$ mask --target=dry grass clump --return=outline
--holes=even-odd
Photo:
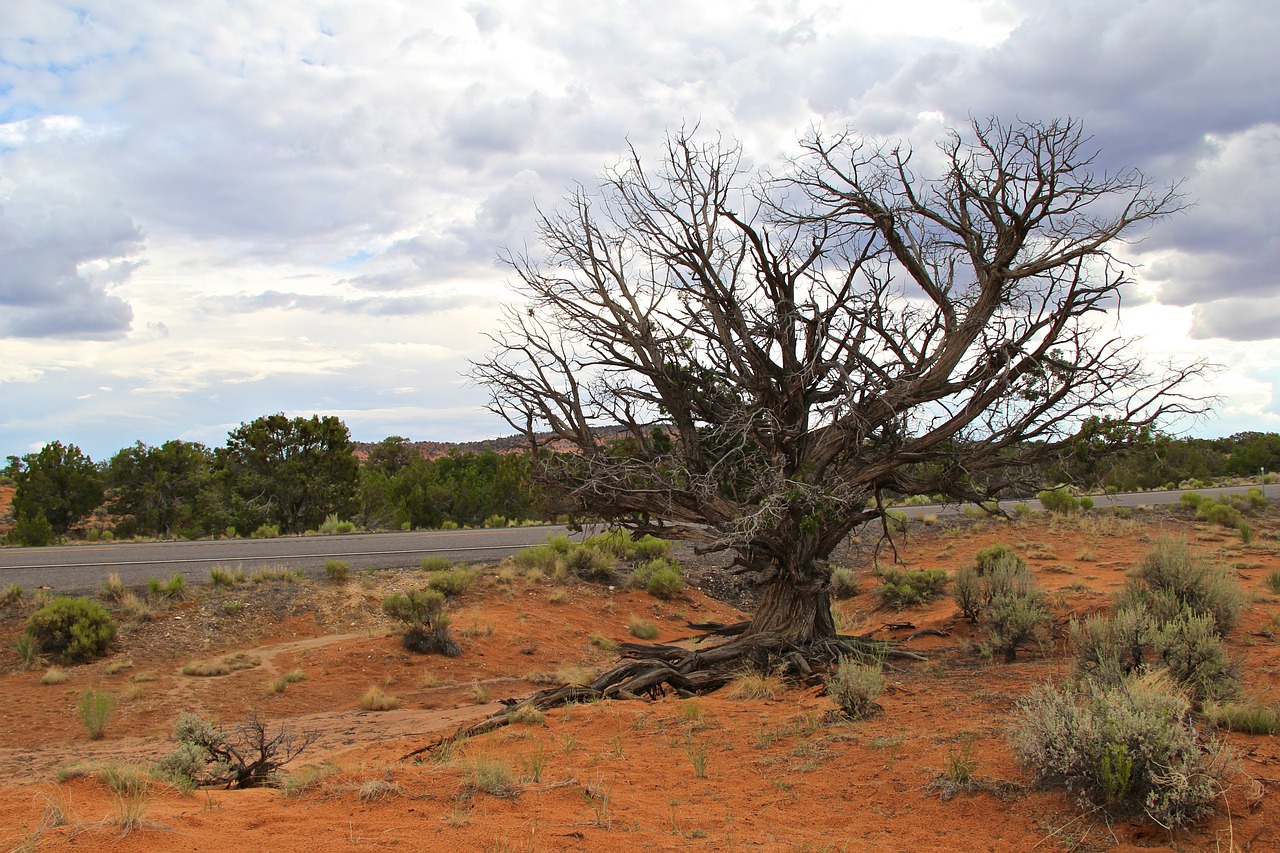
[[[726,687],[727,695],[733,698],[742,700],[775,699],[785,691],[785,685],[782,679],[776,675],[756,670],[745,670],[734,677]]]
[[[400,700],[396,697],[387,694],[379,687],[375,685],[369,687],[359,699],[358,704],[361,709],[376,712],[393,710],[399,707]]]

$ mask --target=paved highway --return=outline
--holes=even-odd
[[[27,590],[43,586],[62,592],[91,590],[101,585],[110,572],[117,572],[126,586],[143,585],[148,578],[167,579],[177,571],[183,574],[189,584],[206,582],[209,570],[217,565],[230,570],[242,569],[248,574],[262,567],[301,569],[310,577],[322,577],[325,561],[336,558],[348,562],[353,569],[416,567],[424,556],[435,554],[457,561],[496,561],[524,547],[544,543],[548,537],[566,531],[558,525],[517,528],[294,537],[226,540],[131,543],[90,543],[39,548],[0,548],[0,588],[16,584]]]
[[[326,560],[342,559],[354,569],[416,567],[424,555],[439,554],[455,561],[492,562],[565,531],[560,525],[498,529],[292,537],[264,540],[253,539],[107,544],[99,543],[30,548],[0,548],[0,589],[16,583],[25,590],[43,586],[62,592],[85,591],[99,587],[110,572],[117,572],[126,585],[143,585],[149,577],[166,579],[181,571],[189,584],[204,583],[214,565],[249,573],[263,567],[301,569],[310,577],[321,577]],[[1094,496],[1096,507],[1176,504],[1184,491],[1168,491]],[[947,505],[898,508],[910,517],[932,514],[947,515],[961,512],[962,507]],[[1199,489],[1204,495],[1244,494],[1251,486]],[[1268,500],[1280,500],[1280,484],[1264,487]],[[1007,512],[1023,501],[1010,500],[1000,504]],[[1033,499],[1024,502],[1039,510],[1039,502]]]

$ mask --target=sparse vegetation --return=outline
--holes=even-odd
[[[116,702],[115,697],[110,693],[90,688],[85,691],[80,697],[77,707],[80,718],[91,740],[97,740],[103,738],[107,727],[114,713]]]
[[[655,640],[659,635],[659,631],[657,627],[653,622],[637,617],[631,617],[628,622],[627,627],[628,633],[639,639],[646,640]]]
[[[665,557],[656,557],[634,570],[628,582],[634,588],[642,588],[657,598],[668,600],[683,592],[685,583],[679,564]]]
[[[462,650],[452,636],[445,608],[445,599],[442,593],[432,588],[392,594],[383,600],[382,609],[388,615],[402,622],[409,627],[402,639],[405,648],[420,653],[435,653],[453,657],[460,655]]]
[[[251,788],[275,784],[278,770],[302,753],[315,739],[310,733],[296,735],[283,725],[274,730],[253,713],[234,729],[227,731],[195,714],[182,712],[172,734],[178,748],[157,765],[157,774],[192,787],[219,786],[230,788]]]
[[[947,572],[940,569],[916,569],[904,571],[893,569],[886,569],[879,572],[883,582],[877,593],[882,606],[901,608],[921,604],[942,594],[948,580]]]
[[[325,576],[328,581],[335,584],[341,584],[348,581],[350,573],[350,563],[340,560],[327,560],[324,567]]]

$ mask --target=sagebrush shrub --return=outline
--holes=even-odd
[[[1130,674],[1141,671],[1146,663],[1147,651],[1152,645],[1158,624],[1143,607],[1121,607],[1112,618],[1094,615],[1082,620],[1071,620],[1070,634],[1073,656],[1073,674],[1078,679],[1091,679],[1103,684],[1119,685]]]
[[[350,573],[350,565],[346,561],[336,560],[327,560],[324,567],[327,580],[333,583],[341,584],[346,582]]]
[[[449,630],[449,621],[445,609],[444,595],[437,590],[424,589],[392,594],[383,601],[382,608],[384,612],[406,624],[408,628],[402,639],[404,647],[418,653],[437,653],[452,657],[461,655],[461,648],[453,638]]]
[[[1217,632],[1211,614],[1195,615],[1184,612],[1158,629],[1153,636],[1154,650],[1160,662],[1178,683],[1191,691],[1197,701],[1226,699],[1239,693],[1240,679],[1238,668],[1230,661],[1224,644]]]
[[[66,663],[78,663],[104,654],[117,633],[117,624],[105,608],[86,599],[58,596],[28,617],[25,632],[39,653],[51,655]]]
[[[445,570],[429,572],[427,580],[428,588],[438,591],[446,596],[457,596],[464,592],[479,575],[479,571],[456,567]]]
[[[628,582],[631,586],[644,589],[656,597],[662,599],[669,599],[681,593],[686,586],[679,564],[664,557],[657,557],[642,565],[634,571]]]
[[[617,558],[614,552],[608,548],[602,549],[594,545],[583,545],[572,549],[562,557],[563,568],[569,575],[579,580],[598,581],[606,581],[612,579],[617,565]]]
[[[882,586],[876,591],[882,605],[901,608],[922,603],[930,599],[942,594],[948,579],[946,572],[940,569],[913,569],[905,572],[893,569],[887,569],[880,574],[883,580]]]
[[[857,595],[858,591],[857,579],[854,570],[846,567],[835,567],[831,570],[830,593],[834,599],[846,599]]]
[[[1244,593],[1223,568],[1206,564],[1193,553],[1185,541],[1161,537],[1144,558],[1138,572],[1140,583],[1130,583],[1121,596],[1121,603],[1144,605],[1162,625],[1184,610],[1197,615],[1212,615],[1217,631],[1225,635],[1235,627],[1245,603]]]
[[[1013,548],[1000,542],[979,550],[975,555],[974,568],[979,575],[984,574],[1005,562],[1012,561],[1017,564],[1024,570],[1027,566],[1025,560],[1017,554]]]
[[[878,662],[868,664],[842,656],[839,660],[835,671],[824,680],[827,692],[843,714],[854,721],[870,717],[879,707],[877,700],[883,691],[884,681],[882,665]]]
[[[1044,508],[1054,514],[1068,514],[1077,511],[1080,507],[1080,501],[1064,488],[1041,490],[1036,496]]]
[[[1050,616],[1044,593],[1037,585],[1031,573],[1006,562],[984,576],[990,592],[990,598],[983,612],[983,619],[991,639],[993,650],[1003,653],[1007,662],[1015,661],[1018,649],[1028,643],[1040,639],[1050,620]]]
[[[1082,692],[1060,691],[1046,684],[1018,703],[1011,737],[1016,755],[1040,783],[1058,785],[1077,794],[1081,799],[1115,816],[1145,814],[1164,827],[1171,828],[1191,823],[1210,812],[1228,771],[1228,752],[1214,740],[1202,738],[1191,721],[1190,704],[1177,686],[1161,673],[1140,677],[1130,676],[1117,686],[1087,685]]]

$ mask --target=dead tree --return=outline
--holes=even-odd
[[[650,171],[635,149],[593,189],[576,189],[562,209],[542,217],[538,251],[507,255],[522,302],[510,306],[492,354],[473,366],[473,377],[493,394],[490,408],[527,438],[540,482],[581,513],[612,519],[634,530],[734,553],[736,564],[763,586],[760,605],[737,643],[741,650],[772,644],[802,651],[837,639],[830,611],[828,556],[856,525],[885,517],[885,494],[938,494],[957,501],[983,502],[1027,483],[1029,466],[1050,460],[1082,434],[1115,436],[1200,407],[1178,390],[1202,365],[1156,368],[1143,362],[1110,323],[1131,269],[1112,251],[1184,204],[1176,185],[1158,186],[1138,171],[1101,172],[1077,120],[1007,124],[991,119],[951,133],[936,148],[937,178],[917,175],[911,150],[846,133],[832,138],[817,132],[802,141],[803,155],[775,174],[749,170],[735,145],[674,135],[657,170]],[[623,437],[600,441],[602,427]]]

